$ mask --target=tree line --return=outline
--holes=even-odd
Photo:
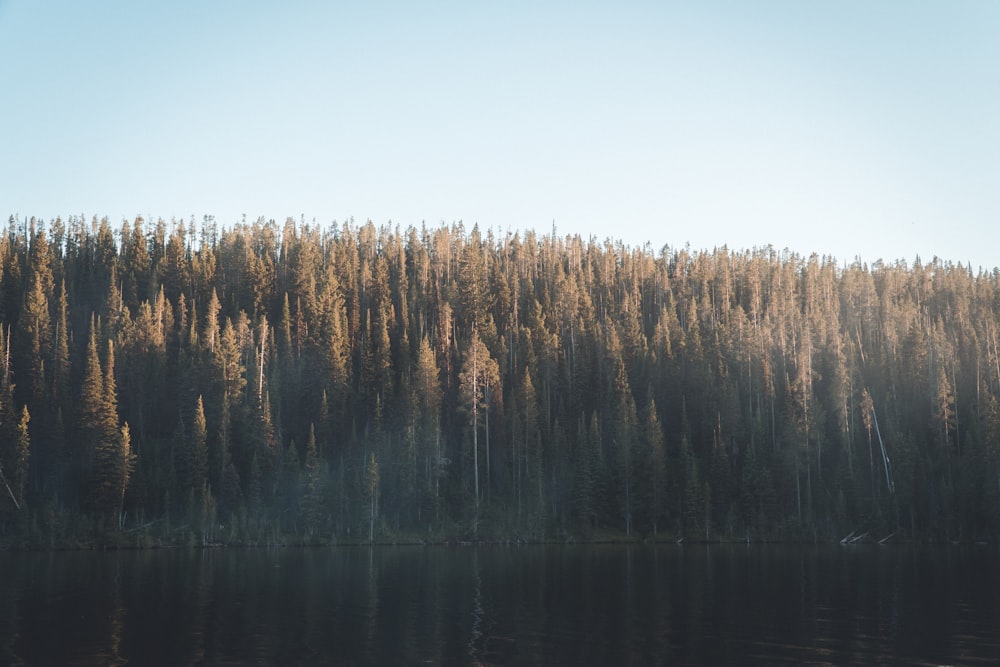
[[[0,531],[5,539],[59,544],[115,534],[120,539],[237,543],[410,539],[838,539],[849,533],[920,539],[990,539],[1000,533],[1000,275],[946,262],[844,263],[767,248],[749,250],[630,247],[619,242],[528,232],[499,235],[458,224],[421,228],[260,220],[221,227],[212,219],[110,222],[81,216],[46,221],[11,217],[0,241]]]

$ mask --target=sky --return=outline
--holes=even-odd
[[[767,246],[850,261],[945,260],[991,270],[1000,258],[1000,1],[889,1],[518,2],[252,1],[0,0],[0,215],[50,219],[75,215],[123,220],[214,216],[222,226],[242,220],[296,218],[325,225],[350,219],[405,227],[458,222],[504,233],[527,230],[620,240],[632,246],[746,249]]]

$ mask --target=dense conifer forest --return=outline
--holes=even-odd
[[[81,216],[47,221],[11,217],[0,237],[0,540],[8,544],[240,544],[465,539],[837,540],[849,534],[902,539],[984,540],[1000,537],[1000,276],[945,262],[844,263],[765,248],[744,251],[634,248],[610,241],[527,232],[498,236],[460,225],[416,228],[261,220],[220,227],[211,219],[110,222]]]

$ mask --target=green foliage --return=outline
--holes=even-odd
[[[28,427],[30,420],[30,415],[26,404],[22,409],[22,413],[16,429],[12,485],[14,492],[23,508],[25,504],[26,494],[28,486],[29,465],[31,453],[31,445]]]
[[[417,534],[429,539],[458,534],[488,536],[618,535],[657,539],[836,538],[852,531],[895,531],[907,538],[988,539],[1000,531],[1000,272],[977,274],[946,262],[844,265],[766,248],[743,252],[633,249],[618,243],[527,233],[498,236],[457,225],[405,230],[350,223],[328,227],[260,219],[217,230],[212,221],[134,221],[114,230],[106,220],[75,218],[50,223],[12,218],[0,241],[0,462],[11,486],[3,516],[16,511],[9,495],[61,522],[52,539],[77,539],[76,526],[135,528],[141,521],[193,541],[370,540]]]

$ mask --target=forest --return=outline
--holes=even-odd
[[[219,226],[213,218],[110,222],[80,215],[46,221],[10,216],[0,244],[0,545],[310,544],[466,540],[542,540],[837,541],[843,538],[982,541],[1000,538],[1000,270],[979,271],[943,260],[851,263],[764,247],[750,250],[631,247],[616,241],[527,231],[498,235],[459,223],[429,227],[263,220]]]

